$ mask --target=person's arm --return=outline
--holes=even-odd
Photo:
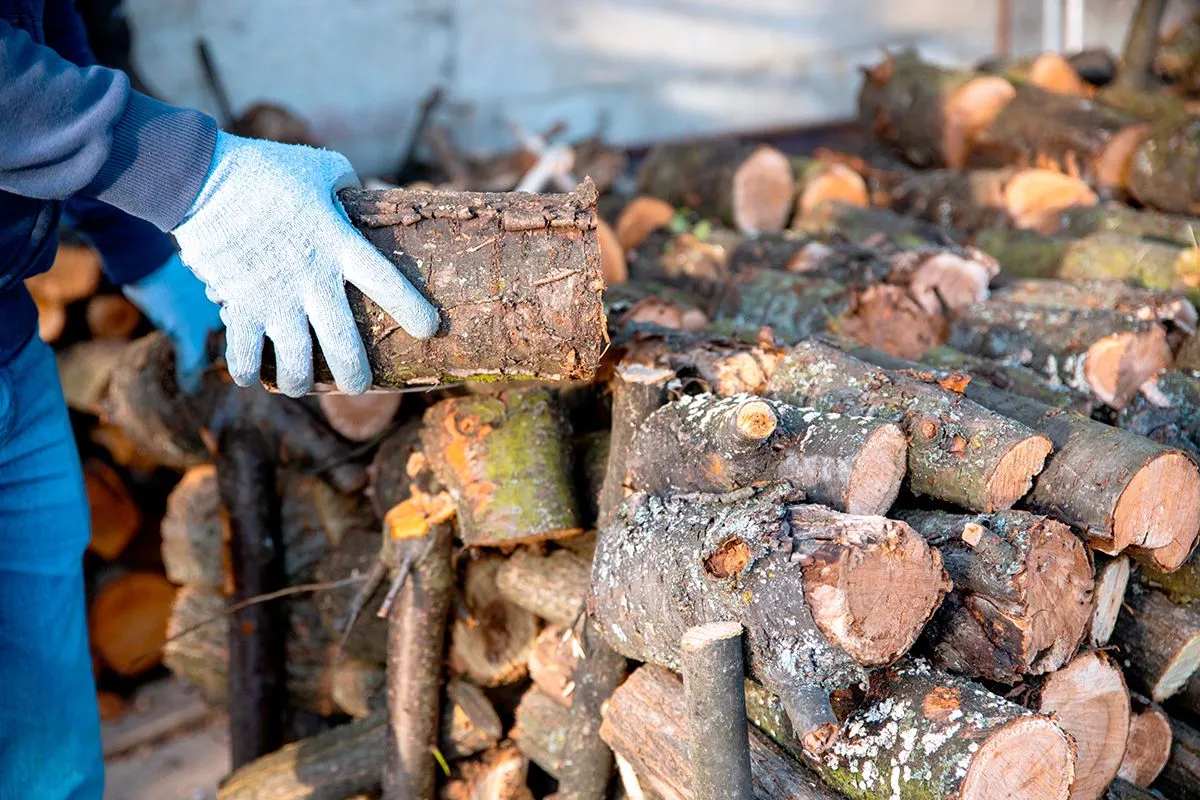
[[[0,141],[0,189],[28,197],[63,200],[78,193],[104,201],[167,231],[181,223],[205,180],[212,161],[216,137],[216,122],[198,111],[174,108],[132,91],[123,73],[97,66],[79,67],[47,47],[37,45],[28,34],[0,21]]]

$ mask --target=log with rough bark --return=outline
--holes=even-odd
[[[753,794],[744,687],[745,675],[741,625],[734,622],[714,622],[694,627],[685,632],[681,640],[682,668],[693,792],[696,800],[751,800]]]
[[[686,722],[684,688],[679,678],[662,668],[650,665],[641,667],[616,691],[606,709],[602,735],[615,752],[632,765],[642,786],[665,800],[697,800],[704,796],[696,791],[689,760],[689,739]],[[832,800],[834,794],[817,782],[815,778],[756,729],[749,732],[753,796],[759,800],[786,798],[793,800]]]
[[[770,377],[775,371],[779,361],[787,351],[765,337],[754,344],[713,336],[670,332],[640,334],[626,344],[624,361],[631,364],[668,369],[686,377],[682,383],[691,390],[708,391],[721,395],[740,393],[763,394]]]
[[[628,466],[632,488],[638,491],[727,492],[765,481],[787,481],[803,491],[808,501],[853,514],[884,514],[896,499],[905,470],[908,443],[900,426],[885,420],[823,413],[745,394],[721,398],[711,394],[687,395],[655,411],[644,421],[634,438]]]
[[[543,770],[556,779],[560,776],[562,764],[562,750],[568,719],[568,708],[535,684],[523,694],[514,712],[515,723],[510,731],[510,737],[522,752]]]
[[[700,332],[707,329],[710,322],[709,315],[703,308],[706,304],[696,296],[684,290],[654,282],[640,281],[609,288],[604,296],[611,338],[618,343],[625,341],[638,331],[661,329]]]
[[[1196,308],[1188,298],[1180,293],[1138,288],[1119,281],[1074,281],[1043,279],[1008,283],[993,293],[993,299],[1037,307],[1075,309],[1089,311],[1110,311],[1132,316],[1140,320],[1155,321],[1188,334],[1195,333],[1198,319]]]
[[[1112,641],[1121,648],[1121,656],[1130,684],[1156,702],[1160,702],[1180,691],[1200,666],[1200,609],[1173,603],[1166,594],[1157,590],[1135,586],[1128,592]]]
[[[828,202],[816,207],[802,219],[795,220],[793,227],[798,231],[825,237],[839,236],[860,244],[876,242],[882,236],[887,240],[916,245],[925,244],[940,244],[949,241],[965,241],[966,237],[960,233],[941,228],[935,224],[900,214],[889,209],[875,206],[864,208],[838,202]]]
[[[555,625],[565,628],[571,628],[581,615],[586,598],[589,576],[589,564],[578,556],[566,550],[556,550],[547,555],[541,555],[525,550],[519,550],[506,560],[496,573],[495,582],[500,594],[511,603],[525,609]]]
[[[1041,433],[1053,442],[1054,450],[1024,503],[1029,509],[1067,523],[1085,534],[1093,548],[1111,555],[1130,548],[1130,553],[1166,572],[1180,568],[1200,535],[1200,508],[1185,500],[1200,491],[1200,469],[1185,453],[1088,418],[1000,390],[981,381],[969,380],[964,386],[962,374],[927,372],[878,352],[858,348],[854,354],[935,386],[954,380],[965,396],[978,404]]]
[[[826,746],[837,728],[827,693],[863,681],[867,669],[890,663],[909,649],[948,587],[938,554],[905,524],[881,518],[845,515],[819,506],[797,504],[791,486],[777,484],[723,495],[633,495],[598,541],[589,596],[589,613],[610,645],[629,657],[677,668],[680,663],[680,637],[687,628],[710,621],[733,620],[744,625],[749,672],[782,696],[798,732],[815,752]],[[876,611],[880,606],[895,610],[884,619]]]
[[[455,760],[471,756],[495,746],[503,738],[504,732],[501,721],[491,702],[480,688],[469,682],[453,677],[447,682],[439,733],[439,750],[447,760]]]
[[[636,431],[651,414],[667,400],[667,385],[675,376],[675,371],[664,366],[624,362],[617,365],[612,382],[612,432],[606,469],[598,502],[598,525],[603,526],[609,523],[615,511],[629,491],[629,460]]]
[[[747,683],[747,707],[751,720],[795,756],[804,760],[828,785],[850,800],[883,800],[894,797],[1014,800],[1067,800],[1075,776],[1074,745],[1066,732],[1049,717],[1036,715],[966,679],[938,669],[923,659],[910,658],[873,675],[866,697],[841,722],[841,737],[819,758],[803,751],[787,726],[777,698],[753,684]]]
[[[691,208],[704,216],[723,221],[746,233],[779,231],[787,224],[795,195],[795,185],[790,161],[781,152],[767,145],[743,145],[730,142],[706,145],[663,146],[653,149],[641,167],[638,180],[640,192],[662,199],[675,206]]]
[[[1066,525],[1019,510],[974,516],[935,511],[901,511],[892,515],[910,525],[940,551],[954,587],[925,631],[941,666],[965,675],[1014,684],[1025,674],[1040,674],[1060,669],[1073,657],[1083,637],[1092,611],[1093,577],[1085,546]]]
[[[1072,238],[1081,238],[1094,233],[1108,232],[1163,241],[1183,247],[1193,246],[1200,235],[1200,219],[1191,216],[1134,208],[1117,202],[1110,202],[1097,205],[1073,207],[1061,210],[1049,232]]]
[[[1094,409],[1094,402],[1090,395],[1051,380],[1025,366],[978,357],[947,346],[940,346],[930,350],[920,357],[921,362],[942,370],[965,373],[975,381],[981,381],[1007,392],[1032,399],[1049,406],[1071,410],[1088,417]]]
[[[985,512],[1009,508],[1028,491],[1051,449],[1050,440],[1022,424],[997,415],[954,392],[954,382],[941,386],[901,372],[887,372],[821,342],[805,342],[792,349],[782,360],[768,384],[767,394],[787,402],[831,412],[882,417],[900,423],[911,438],[908,454],[908,485],[914,492],[951,502],[971,510]]]
[[[1080,654],[1064,667],[1050,674],[1037,684],[1028,702],[1038,712],[1052,717],[1075,741],[1075,779],[1070,788],[1070,800],[1097,800],[1117,775],[1125,755],[1130,734],[1130,697],[1120,668],[1111,657],[1102,651],[1094,650]]]
[[[231,599],[237,604],[282,589],[286,584],[279,503],[275,485],[275,468],[269,443],[261,431],[245,420],[233,423],[221,431],[214,455],[219,495],[229,538]],[[256,603],[232,613],[229,623],[229,663],[228,670],[231,761],[234,769],[279,748],[284,742],[283,720],[287,701],[286,662],[287,614],[278,604]]]
[[[591,377],[608,341],[601,303],[600,253],[596,235],[596,187],[587,180],[574,192],[564,195],[493,194],[396,189],[381,191],[342,190],[339,197],[353,225],[437,306],[442,318],[439,335],[425,341],[412,338],[381,308],[352,287],[347,291],[377,386],[389,387],[450,382],[471,378],[564,380]],[[332,383],[330,373],[318,354],[315,371],[318,383]]]
[[[1087,642],[1091,647],[1102,647],[1108,644],[1114,630],[1129,581],[1131,568],[1129,558],[1123,555],[1112,558],[1094,554],[1096,562],[1095,588],[1093,594],[1093,608],[1088,627]]]
[[[393,542],[386,560],[391,571],[404,573],[404,582],[388,614],[387,649],[387,755],[383,778],[383,797],[387,800],[431,800],[435,799],[437,767],[433,751],[438,740],[441,688],[447,618],[454,590],[453,554],[455,529],[449,521],[425,515],[422,500],[432,481],[424,472],[416,479],[411,496],[400,505],[413,505],[412,518],[421,521],[409,530],[423,530],[423,534]]]
[[[1171,720],[1172,742],[1170,756],[1166,765],[1153,787],[1174,800],[1197,800],[1200,796],[1200,732],[1177,720]]]
[[[1173,738],[1170,719],[1161,708],[1144,698],[1136,695],[1132,700],[1132,714],[1129,725],[1129,732],[1125,754],[1119,769],[1119,777],[1143,788],[1149,788],[1161,773],[1170,756]]]
[[[439,481],[446,486],[458,509],[459,535],[465,544],[476,546],[504,546],[553,538],[565,538],[582,532],[574,485],[569,424],[554,395],[545,388],[510,388],[491,394],[476,394],[444,400],[427,410],[421,436],[430,463]]]
[[[525,678],[528,660],[538,633],[538,622],[532,613],[505,598],[497,588],[497,575],[506,560],[496,556],[485,556],[468,564],[459,590],[463,607],[451,630],[450,664],[456,672],[467,675],[473,682],[486,688],[513,683]]]
[[[1147,135],[1147,126],[1136,117],[1071,96],[1049,92],[1028,84],[1015,85],[1001,77],[946,69],[924,62],[912,50],[889,57],[868,72],[859,95],[859,116],[884,141],[898,149],[910,161],[919,166],[980,167],[1043,166],[1084,178],[1101,189],[1124,189],[1135,149]]]
[[[1083,180],[1051,170],[1037,168],[966,171],[943,170],[897,173],[875,170],[871,174],[874,186],[873,200],[903,214],[919,218],[946,228],[967,232],[996,227],[1011,227],[1049,232],[1054,228],[1059,213],[1066,209],[1096,205],[1098,197]]]
[[[1194,457],[1200,458],[1200,389],[1200,374],[1190,371],[1171,370],[1163,373],[1143,386],[1140,393],[1116,418],[1116,424],[1121,428],[1169,446],[1187,451]]]
[[[1011,300],[994,299],[973,307],[952,325],[949,344],[955,348],[987,358],[1024,365],[1078,390],[1087,392],[1118,411],[1130,402],[1141,384],[1171,365],[1173,358],[1163,325],[1130,314],[1104,310],[1088,310],[1028,304]]]
[[[584,618],[577,635],[578,645],[582,654],[571,674],[572,700],[563,734],[558,794],[561,800],[604,800],[614,771],[613,756],[607,744],[601,738],[602,711],[626,674],[628,666],[623,654],[613,649],[604,641],[598,626],[589,618]]]

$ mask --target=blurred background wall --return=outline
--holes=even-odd
[[[851,116],[861,65],[877,61],[882,50],[916,43],[930,59],[967,64],[996,52],[1001,0],[332,0],[126,0],[125,9],[135,33],[134,59],[151,89],[168,100],[213,111],[215,104],[200,67],[195,42],[205,38],[236,112],[258,99],[281,102],[307,118],[320,140],[346,153],[362,173],[381,172],[395,166],[421,99],[436,85],[447,93],[437,119],[450,125],[462,146],[480,151],[512,149],[507,119],[538,131],[561,119],[571,139],[600,131],[613,142],[636,144],[673,137],[813,124]],[[1085,4],[1083,43],[1120,49],[1133,0],[1091,0]],[[1043,31],[1042,0],[1009,0],[1008,42],[1016,55],[1040,51]],[[1184,2],[1175,0],[1167,25],[1188,12]]]

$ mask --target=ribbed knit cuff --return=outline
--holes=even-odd
[[[196,198],[212,164],[217,128],[212,118],[198,111],[173,107],[136,92],[131,92],[125,111],[114,127],[109,157],[83,193],[101,200],[152,223],[162,231],[169,231],[180,223]]]

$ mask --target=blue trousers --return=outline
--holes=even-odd
[[[103,767],[95,689],[88,647],[82,561],[89,537],[89,512],[79,458],[51,349],[35,337],[0,367],[0,800],[99,800],[103,793]]]

